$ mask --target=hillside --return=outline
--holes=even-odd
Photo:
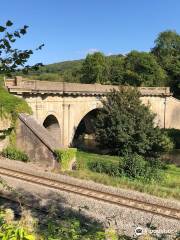
[[[80,82],[81,72],[82,64],[84,60],[85,59],[79,59],[81,60],[76,60],[59,62],[51,64],[46,65],[42,67],[37,71],[33,72],[32,71],[27,75],[24,76],[27,78],[41,80],[56,81],[75,82]],[[117,54],[117,55],[106,56],[106,59],[111,59],[123,56],[121,54]]]
[[[81,70],[83,60],[75,60],[71,61],[68,61],[60,62],[52,64],[49,64],[42,67],[37,71],[35,72],[31,72],[27,75],[25,76],[31,79],[45,80],[54,81],[58,81],[75,82],[79,82],[80,80],[80,68]]]

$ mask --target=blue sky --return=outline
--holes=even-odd
[[[46,46],[31,58],[30,63],[43,62],[44,64],[57,62],[66,60],[79,59],[84,58],[88,52],[101,51],[107,54],[126,53],[134,49],[141,51],[148,51],[153,45],[154,40],[159,32],[169,29],[175,30],[180,34],[180,0],[50,0],[11,0],[7,1],[1,1],[0,8],[1,6],[0,24],[2,25],[7,19],[12,20],[17,28],[25,24],[30,27],[27,35],[16,43],[16,47],[23,49],[34,48],[43,42]]]

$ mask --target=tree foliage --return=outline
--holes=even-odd
[[[103,100],[103,109],[98,115],[96,123],[96,140],[100,147],[104,149],[108,149],[111,154],[122,156],[128,155],[136,153],[145,157],[149,157],[153,156],[157,157],[159,153],[168,149],[172,147],[171,143],[169,140],[169,138],[163,135],[158,127],[154,125],[154,121],[155,115],[151,113],[148,106],[143,105],[140,99],[140,94],[136,89],[132,88],[125,87],[121,87],[118,92],[114,90],[107,96],[107,100]]]
[[[107,82],[107,69],[106,58],[103,53],[98,52],[93,53],[95,54],[88,54],[86,58],[83,63],[81,71],[82,75],[81,80],[82,83],[103,83]]]
[[[166,80],[167,76],[165,72],[156,60],[156,59],[152,54],[144,52],[133,51],[128,54],[127,55],[125,59],[125,68],[124,79],[124,83],[135,86],[148,86],[146,87],[153,86],[161,86],[166,85]]]
[[[123,84],[124,82],[125,62],[124,64],[125,60],[125,57],[121,55],[117,55],[119,56],[111,56],[108,58],[107,59],[108,67],[109,65],[108,78],[109,78],[108,81],[109,82],[112,84]]]
[[[26,25],[25,25],[21,28],[17,30],[9,31],[9,30],[13,25],[13,24],[9,19],[4,26],[0,26],[0,74],[4,74],[8,75],[12,73],[21,69],[24,73],[31,69],[36,69],[43,64],[39,63],[38,63],[33,66],[29,66],[27,63],[28,60],[33,53],[35,51],[31,50],[20,50],[16,48],[14,48],[13,44],[19,39],[27,33],[28,26]],[[43,43],[42,45],[35,49],[37,50],[41,49],[43,47]]]
[[[159,63],[165,70],[167,73],[169,81],[169,85],[176,96],[179,97],[180,95],[180,35],[174,31],[163,31],[165,32],[161,32],[155,41],[155,45],[153,49],[152,48],[152,53],[156,56]]]

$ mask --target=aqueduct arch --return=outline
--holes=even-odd
[[[100,110],[100,108],[95,108],[91,110],[83,116],[82,117],[76,129],[74,129],[74,134],[73,139],[71,145],[76,147],[79,146],[83,145],[83,146],[88,148],[88,145],[93,147],[95,144],[95,131],[94,126],[97,115]]]
[[[43,126],[49,131],[51,136],[55,139],[60,142],[61,140],[61,131],[59,123],[56,117],[52,114],[48,115],[45,119],[43,123]]]

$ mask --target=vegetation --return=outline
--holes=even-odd
[[[166,151],[172,148],[172,144],[168,136],[164,135],[159,128],[154,126],[154,119],[155,115],[151,113],[148,107],[143,104],[140,99],[140,95],[136,89],[126,88],[121,87],[118,92],[114,90],[107,95],[107,99],[103,101],[103,108],[99,113],[97,117],[97,121],[95,123],[95,127],[96,141],[100,148],[109,150],[110,153],[121,156],[129,155],[135,153],[144,156],[145,158],[152,157],[157,157],[161,152]]]
[[[0,139],[4,139],[5,137],[9,136],[9,139],[10,145],[14,147],[16,143],[16,136],[15,131],[16,125],[16,121],[19,113],[25,112],[30,114],[31,113],[32,113],[31,109],[28,105],[26,101],[20,98],[16,97],[11,94],[1,86],[0,87],[0,120],[3,119],[7,119],[11,122],[11,126],[7,129],[1,133]]]
[[[23,27],[18,30],[13,31],[9,31],[13,25],[13,24],[9,19],[4,26],[0,26],[0,34],[2,34],[2,36],[0,39],[0,76],[1,74],[8,75],[13,73],[11,72],[15,72],[20,71],[19,67],[21,67],[23,72],[25,73],[30,69],[39,69],[37,68],[43,64],[39,63],[33,66],[26,65],[27,62],[30,57],[33,53],[33,50],[18,50],[17,48],[13,48],[13,45],[16,40],[20,38],[26,34],[27,32],[28,27],[29,26],[25,25]],[[35,50],[37,50],[41,49],[43,45],[41,45]]]
[[[71,162],[75,160],[76,159],[76,155],[77,149],[75,148],[69,148],[65,149],[61,149],[55,150],[55,154],[58,161],[60,165],[61,170],[66,170],[70,169],[70,166]]]
[[[31,113],[31,110],[26,101],[20,98],[13,96],[15,95],[9,94],[1,85],[0,88],[0,111],[1,117],[8,115],[6,114],[10,115],[15,119],[17,117],[18,113],[24,112],[29,113]]]
[[[14,212],[10,209],[6,209],[5,211],[1,211],[0,214],[0,239],[7,240],[13,239],[16,240],[35,240],[35,238],[34,234],[30,233],[27,228],[29,228],[29,226],[23,226],[24,224],[24,220],[26,220],[22,218],[20,221],[14,221]]]
[[[29,160],[27,155],[25,154],[27,153],[25,153],[20,150],[19,150],[14,147],[8,147],[5,149],[3,149],[2,153],[1,153],[3,157],[5,157],[13,160],[17,160],[21,161],[26,162]]]
[[[137,179],[142,181],[143,182],[150,182],[160,180],[163,178],[163,173],[162,169],[166,169],[166,166],[159,161],[154,161],[154,159],[148,160],[150,161],[145,161],[144,157],[135,153],[128,156],[123,157],[115,159],[113,159],[111,155],[106,159],[102,158],[105,156],[103,156],[98,159],[96,155],[95,159],[89,159],[91,160],[87,162],[87,164],[86,168],[94,172],[103,173],[104,173],[110,176],[117,177],[126,177],[130,179]],[[78,169],[82,169],[82,167],[78,165]]]
[[[180,130],[178,129],[166,129],[162,130],[164,132],[170,137],[174,144],[174,148],[176,149],[180,149]]]
[[[107,185],[128,189],[136,190],[142,192],[148,193],[153,195],[165,198],[174,198],[180,200],[180,181],[179,176],[180,172],[180,168],[173,165],[167,165],[167,168],[161,170],[163,177],[158,182],[154,180],[146,182],[142,181],[142,179],[135,179],[124,176],[125,175],[119,176],[110,176],[107,174],[102,172],[100,173],[96,171],[92,171],[91,167],[91,163],[98,162],[115,162],[119,163],[119,158],[115,156],[103,155],[86,152],[78,151],[77,154],[77,163],[78,167],[77,171],[68,171],[67,174],[79,178],[83,179],[90,180]]]
[[[113,228],[105,229],[99,223],[95,222],[94,223],[87,219],[83,217],[80,218],[80,221],[77,217],[70,215],[65,216],[62,212],[59,219],[56,212],[48,213],[45,218],[41,219],[43,217],[38,215],[38,218],[34,219],[30,211],[22,208],[22,213],[20,219],[15,219],[14,212],[10,209],[0,210],[0,239],[3,240],[67,240],[107,240],[105,239],[114,240],[140,240],[152,239],[156,240],[165,239],[168,234],[163,233],[162,235],[155,232],[145,234],[139,237],[138,236],[130,237],[123,235],[119,236]],[[157,228],[150,223],[146,223],[146,228],[150,230],[156,230]],[[179,233],[175,233],[177,234],[171,239],[179,239]]]
[[[82,72],[81,82],[84,83],[106,83],[108,79],[107,78],[107,65],[105,55],[99,52],[95,52],[94,54],[88,54],[82,65],[81,74]]]
[[[155,45],[151,52],[156,56],[157,60],[162,67],[166,72],[168,76],[169,84],[169,85],[174,93],[175,96],[179,97],[180,95],[180,35],[174,31],[163,31],[165,32],[161,32],[155,41]]]
[[[36,71],[29,71],[29,73],[25,75],[22,74],[24,73],[18,73],[27,78],[40,80],[57,81],[76,82],[80,82],[80,79],[81,73],[80,73],[82,65],[83,60],[76,60],[72,61],[68,61],[46,65],[42,67],[41,67]]]
[[[166,85],[166,81],[167,77],[166,73],[163,69],[158,63],[155,56],[153,54],[144,52],[133,51],[126,55],[124,66],[124,80],[119,84],[127,84],[135,86],[148,86],[146,87],[155,86],[162,86]]]
[[[101,158],[99,159],[94,159],[90,161],[89,161],[87,166],[91,171],[100,173],[104,173],[110,176],[115,176],[113,177],[121,176],[120,162],[119,161],[121,160],[116,161],[109,159],[106,160]]]
[[[46,216],[46,227],[42,226],[42,224],[37,228],[37,220],[33,219],[29,211],[25,210],[22,210],[22,215],[20,220],[14,220],[14,213],[10,208],[0,212],[0,239],[5,240],[12,240],[10,239],[19,240],[50,240],[54,239],[63,240],[68,240],[72,239],[76,240],[80,239],[89,240],[94,239],[101,240],[105,240],[107,235],[111,236],[110,240],[118,240],[116,233],[110,229],[106,234],[102,227],[98,227],[90,223],[89,224],[85,224],[79,220],[75,217],[70,216],[65,218],[61,217],[61,219],[56,219],[56,222],[51,220],[55,220],[54,218]]]

